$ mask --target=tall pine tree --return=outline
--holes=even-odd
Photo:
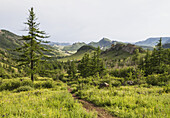
[[[18,65],[22,66],[23,65],[29,67],[28,75],[29,73],[31,76],[31,80],[34,81],[34,75],[36,72],[39,62],[43,61],[42,58],[46,56],[42,53],[45,51],[48,51],[43,47],[42,47],[41,43],[48,43],[42,39],[47,38],[50,37],[45,35],[47,34],[43,31],[40,31],[39,28],[38,29],[40,23],[37,23],[36,21],[37,19],[35,14],[33,10],[33,8],[32,7],[29,11],[29,16],[27,20],[24,24],[28,25],[28,35],[24,36],[23,35],[21,40],[25,41],[24,42],[24,43],[21,47],[16,49],[16,51],[20,52],[19,59],[17,60],[21,63]]]

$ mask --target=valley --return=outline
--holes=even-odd
[[[65,43],[51,42],[45,39],[50,37],[45,31],[41,31],[33,7],[28,10],[29,16],[24,23],[26,26],[27,35],[20,36],[5,29],[0,30],[0,117],[5,118],[170,118],[170,50],[169,46],[170,42],[170,37],[160,37],[150,38],[132,44],[109,39],[104,37],[97,42],[91,41],[90,43],[78,42]],[[73,36],[79,38],[77,33],[80,29],[81,31],[79,35],[87,31],[84,25],[84,19],[92,21],[89,17],[81,19],[74,18],[69,16],[68,18],[62,13],[62,17],[64,20],[64,29],[62,25],[58,25],[61,29],[62,33],[55,29],[57,35],[61,34],[63,35],[61,39],[68,39]],[[104,20],[97,25],[96,20],[90,23],[90,35],[95,35],[99,29],[103,32],[106,30],[101,24]],[[92,24],[94,24],[98,28],[95,32],[91,31],[94,28]],[[83,22],[83,25],[74,27],[78,22]],[[112,31],[107,30],[108,33],[102,33],[102,35],[107,34],[109,35]],[[58,17],[55,22],[59,22],[63,21]],[[71,18],[75,21],[68,25]],[[71,13],[71,9],[67,9],[67,13]],[[127,33],[126,27],[122,27],[122,31],[125,28]],[[68,4],[69,8],[73,4]],[[51,22],[48,22],[48,28]],[[118,33],[120,37],[123,34]],[[50,13],[48,14],[51,21]],[[111,24],[104,23],[109,26]],[[47,13],[48,12],[44,12],[43,15]],[[98,12],[94,12],[93,15],[97,13]],[[68,7],[62,7],[66,9]]]
[[[14,59],[19,55],[11,50],[25,43],[19,41],[20,36],[18,36],[6,30],[2,30],[0,39],[4,44],[0,45],[0,102],[0,110],[1,117],[35,117],[33,116],[42,117],[67,117],[78,118],[83,117],[92,118],[97,117],[101,118],[110,117],[123,117],[130,118],[149,117],[153,118],[160,117],[167,118],[170,116],[169,107],[169,97],[170,99],[169,88],[170,77],[169,70],[169,49],[163,49],[164,57],[165,61],[168,65],[161,65],[165,68],[163,72],[155,68],[147,70],[147,55],[152,55],[155,53],[151,50],[147,50],[133,44],[119,43],[113,43],[108,49],[98,51],[101,49],[90,45],[83,44],[77,51],[75,47],[78,44],[74,43],[73,50],[70,50],[72,47],[69,47],[67,51],[76,51],[72,54],[66,55],[65,51],[50,45],[42,45],[46,48],[51,51],[43,53],[49,57],[46,62],[38,66],[38,70],[34,82],[31,81],[28,73],[27,72],[27,68],[18,67],[17,63]],[[71,93],[67,90],[69,87],[72,91]],[[103,63],[103,68],[98,62]],[[157,72],[154,74],[148,70]],[[102,83],[106,83],[110,86],[106,86]],[[78,99],[73,99],[75,95]],[[151,61],[153,57],[149,57]],[[61,48],[66,50],[68,48]],[[86,62],[85,66],[82,65]],[[93,105],[90,107],[86,106]],[[72,94],[74,94],[72,98]]]

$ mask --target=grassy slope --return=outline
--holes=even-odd
[[[132,56],[127,52],[125,52],[121,50],[119,51],[109,51],[108,53],[104,53],[100,56],[103,58],[105,58],[109,59],[109,60],[114,58],[115,59],[121,59],[126,58],[130,56]]]
[[[17,93],[15,89],[12,91],[1,91],[0,94],[0,117],[24,118],[32,118],[36,117],[41,118],[89,118],[94,118],[96,117],[96,113],[92,112],[86,112],[82,105],[73,99],[72,95],[67,91],[67,86],[64,84],[60,82],[54,82],[53,80],[54,86],[54,88],[45,89],[36,89],[28,91]],[[5,81],[6,81],[6,85],[9,81],[13,81],[16,85],[18,83],[17,79],[14,80],[16,81],[13,80],[4,80],[0,82],[0,88],[4,87]],[[34,82],[34,86],[43,82],[45,82],[45,80],[41,80]],[[26,84],[30,83],[28,80]],[[50,81],[50,80],[51,79],[47,80]],[[47,79],[49,78],[44,78]],[[8,88],[10,87],[9,85]]]
[[[101,56],[101,58],[105,59],[104,58],[111,60],[112,59],[121,59],[126,58],[132,55],[128,54],[130,53],[125,52],[120,50],[121,51],[110,51],[106,53],[102,53]],[[81,57],[83,57],[85,53],[87,53],[91,55],[92,55],[94,51],[90,50],[86,51],[80,51],[70,56],[59,59],[57,60],[66,62],[68,60],[79,60],[83,58]]]

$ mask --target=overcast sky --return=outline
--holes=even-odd
[[[122,41],[127,42],[135,42],[140,40],[144,40],[149,37],[166,36],[170,36],[170,0],[0,0],[0,29],[6,29],[10,31],[20,35],[25,34],[22,30],[26,27],[23,23],[29,15],[28,10],[32,7],[34,7],[35,13],[38,18],[38,22],[40,22],[40,29],[46,31],[51,37],[47,40],[58,42],[83,42],[98,41],[104,37],[114,40]]]

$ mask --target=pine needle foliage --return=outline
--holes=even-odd
[[[32,7],[29,11],[29,16],[27,20],[28,21],[23,24],[26,24],[28,27],[28,35],[24,36],[21,37],[23,38],[19,40],[23,40],[23,45],[15,50],[20,53],[19,58],[20,59],[17,59],[19,63],[19,66],[24,66],[28,68],[28,74],[31,74],[31,80],[34,81],[34,74],[35,74],[39,63],[45,60],[41,59],[45,57],[47,57],[42,53],[45,51],[49,51],[43,47],[42,47],[41,43],[48,43],[48,42],[43,40],[44,38],[48,38],[48,37],[44,31],[40,31],[38,27],[41,24],[36,22],[37,19]]]

